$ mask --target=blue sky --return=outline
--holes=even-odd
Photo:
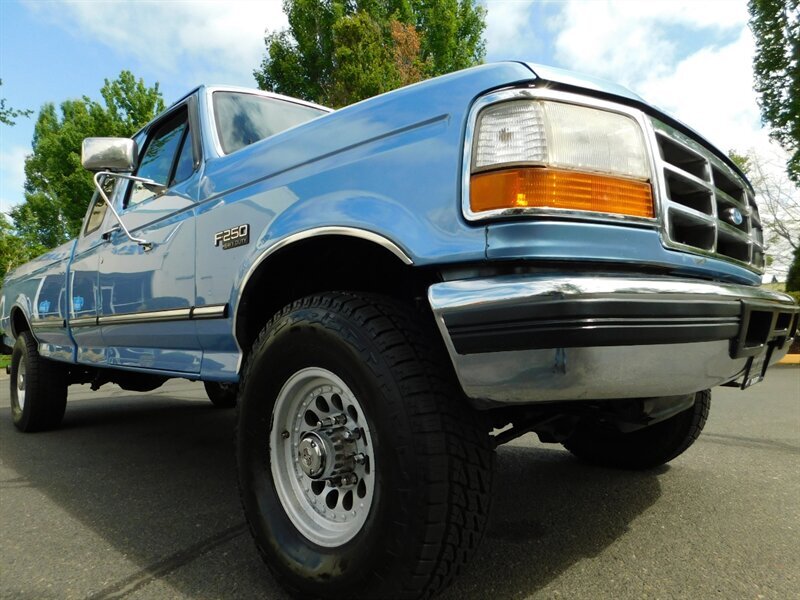
[[[752,39],[747,26],[746,0],[564,0],[557,2],[487,1],[487,60],[524,59],[581,71],[622,83],[692,126],[724,149],[774,151],[760,125],[752,84]],[[263,31],[282,28],[286,22],[279,1],[84,2],[0,0],[0,94],[12,107],[38,109],[45,103],[86,95],[96,97],[105,77],[113,79],[124,68],[151,84],[158,81],[167,104],[201,82],[255,86],[251,71],[257,67],[264,52]],[[0,126],[0,211],[6,212],[22,198],[24,156],[30,151],[34,119],[20,119],[15,127]]]

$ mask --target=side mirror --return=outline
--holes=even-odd
[[[128,138],[94,137],[84,139],[82,144],[81,161],[83,167],[90,171],[131,172],[135,170],[138,152],[136,142]]]

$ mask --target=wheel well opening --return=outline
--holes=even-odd
[[[15,338],[25,331],[30,331],[31,328],[22,310],[17,307],[13,307],[10,316],[10,327],[12,336]]]
[[[434,269],[407,266],[393,253],[373,242],[347,236],[331,235],[301,241],[280,250],[265,260],[252,275],[237,307],[236,336],[241,348],[247,352],[257,336],[272,315],[292,301],[314,293],[329,291],[365,292],[382,294],[410,302],[424,302],[428,286],[439,280],[439,273]]]

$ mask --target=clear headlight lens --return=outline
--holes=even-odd
[[[628,116],[592,108],[551,101],[515,100],[491,106],[482,112],[478,121],[473,168],[478,169],[505,164],[528,163],[647,179],[649,172],[643,135],[637,122]]]
[[[562,102],[526,99],[506,101],[487,107],[480,113],[476,127],[472,164],[471,209],[475,212],[511,208],[561,208],[613,213],[641,217],[654,217],[649,165],[643,133],[636,120],[626,115]]]
[[[645,179],[650,177],[643,136],[640,126],[632,118],[619,114],[569,104],[544,102],[549,155],[547,162],[551,166],[601,172],[609,174]]]

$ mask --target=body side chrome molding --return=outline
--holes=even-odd
[[[57,318],[49,318],[32,321],[30,325],[32,329],[38,329],[56,327],[63,328],[65,327],[65,323],[64,319],[56,317]]]
[[[222,304],[180,309],[175,309],[134,313],[129,313],[92,317],[81,317],[68,320],[70,327],[78,327],[120,324],[130,324],[188,320],[225,318],[228,313],[228,304]]]
[[[198,307],[193,307],[191,310],[191,319],[210,319],[223,318],[227,317],[228,311],[228,304],[221,304],[219,305],[210,305]]]
[[[90,317],[81,317],[69,319],[69,325],[72,327],[93,326],[97,324],[97,316],[92,316]]]

